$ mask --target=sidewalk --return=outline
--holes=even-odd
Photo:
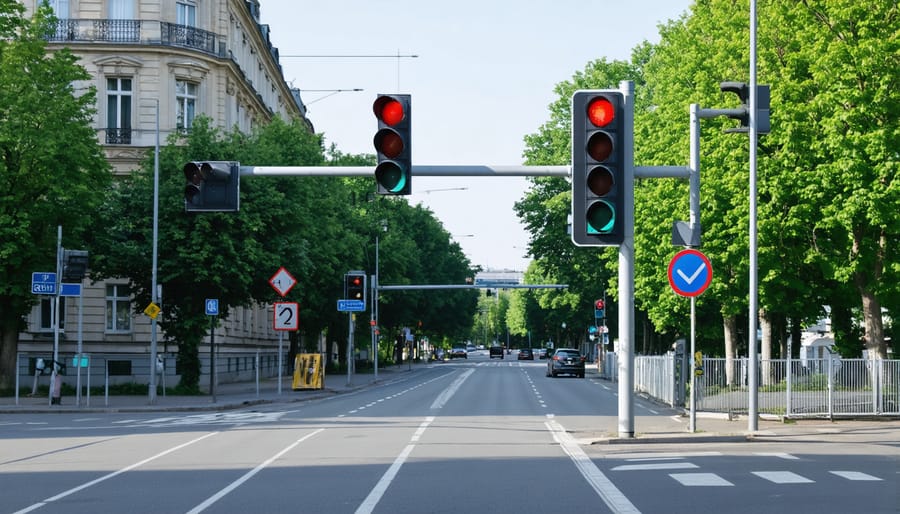
[[[158,395],[154,404],[150,404],[149,395],[100,395],[82,396],[78,406],[74,395],[63,396],[60,405],[51,405],[47,395],[37,397],[19,396],[17,405],[15,397],[0,397],[0,414],[25,413],[92,413],[105,412],[208,411],[227,410],[256,404],[299,402],[345,393],[396,380],[419,368],[420,364],[407,365],[379,367],[377,379],[372,372],[352,374],[349,385],[347,374],[325,374],[323,389],[306,389],[292,390],[292,375],[283,376],[280,395],[277,378],[260,379],[258,386],[256,382],[221,383],[216,385],[214,398],[208,394],[193,396],[169,395]],[[208,381],[199,385],[205,392],[209,385]]]

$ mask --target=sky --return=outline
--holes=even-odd
[[[596,59],[629,60],[633,49],[644,40],[659,42],[658,26],[687,12],[692,0],[527,0],[459,0],[448,2],[421,0],[260,0],[260,21],[270,26],[270,40],[279,50],[285,81],[299,89],[316,132],[324,134],[327,147],[334,143],[343,154],[374,154],[373,139],[377,126],[371,105],[379,93],[411,93],[412,165],[523,165],[524,136],[536,133],[549,118],[548,106],[558,98],[553,88]],[[514,213],[513,204],[524,197],[529,179],[522,177],[413,177],[409,202],[432,210],[474,265],[491,270],[527,270],[528,234]]]

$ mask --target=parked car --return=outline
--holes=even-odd
[[[548,363],[546,376],[551,377],[555,377],[561,374],[575,375],[583,379],[585,375],[585,357],[581,355],[580,351],[576,349],[566,348],[556,349]]]
[[[519,350],[518,356],[518,360],[534,360],[534,354],[531,348],[524,348]]]
[[[461,358],[467,359],[467,352],[466,348],[462,347],[453,347],[450,352],[450,359]]]
[[[500,359],[504,359],[504,355],[503,348],[500,346],[491,346],[489,350],[489,355],[492,360],[495,357],[499,357]]]
[[[539,348],[536,352],[539,359],[547,359],[549,355],[548,354],[548,350],[545,348]]]

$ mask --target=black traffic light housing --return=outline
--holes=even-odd
[[[235,212],[239,211],[240,171],[240,163],[232,161],[199,161],[186,163],[183,170],[187,182],[184,190],[185,206],[185,212]]]
[[[411,195],[411,94],[379,94],[373,105],[373,111],[377,119],[378,128],[373,141],[376,150],[377,162],[375,173],[378,194],[387,195]]]
[[[89,252],[82,250],[71,250],[65,249],[63,253],[62,271],[61,282],[74,283],[82,281],[88,268],[89,260]]]
[[[626,131],[624,94],[617,90],[578,90],[572,96],[572,241],[579,246],[618,246],[623,242],[625,233],[625,188],[628,177],[626,170],[626,150],[631,143],[632,135]]]
[[[741,101],[742,105],[740,114],[730,115],[728,117],[739,120],[741,125],[736,128],[729,128],[724,131],[728,133],[749,133],[750,91],[749,85],[743,82],[726,81],[720,83],[720,90],[723,92],[730,92],[736,94]],[[757,85],[757,108],[756,112],[757,134],[766,134],[770,132],[770,85]]]
[[[351,300],[362,301],[365,305],[366,299],[366,276],[364,272],[358,271],[351,271],[344,275],[344,299]]]

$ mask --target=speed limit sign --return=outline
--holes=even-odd
[[[274,305],[274,330],[279,331],[297,331],[299,327],[298,302],[276,302]]]

